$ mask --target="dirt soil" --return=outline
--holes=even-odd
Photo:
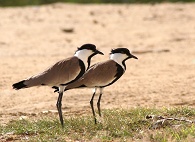
[[[92,60],[92,64],[109,58],[108,54],[112,48],[122,47],[126,47],[132,51],[140,60],[131,59],[126,62],[127,69],[125,74],[114,84],[104,89],[101,105],[102,109],[115,108],[150,107],[172,107],[189,106],[194,108],[195,104],[195,7],[195,3],[185,4],[178,3],[174,4],[169,3],[150,5],[129,5],[125,4],[121,5],[113,5],[109,4],[93,5],[65,4],[58,3],[49,5],[12,8],[0,8],[0,107],[0,124],[4,124],[13,119],[18,119],[22,116],[32,117],[38,114],[50,112],[56,112],[56,103],[58,94],[48,87],[34,87],[17,91],[12,89],[12,84],[38,73],[59,60],[72,56],[77,48],[83,44],[88,43],[92,43],[96,45],[98,49],[104,52],[104,56],[97,55]],[[72,90],[65,92],[62,103],[64,115],[78,114],[91,112],[89,103],[92,93],[92,89],[82,89],[78,90]],[[95,97],[96,102],[98,97]]]

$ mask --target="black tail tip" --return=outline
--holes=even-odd
[[[21,81],[12,85],[13,89],[18,90],[24,88],[26,88],[26,85],[24,84],[25,80]]]

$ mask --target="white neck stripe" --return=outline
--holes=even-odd
[[[76,51],[75,55],[73,55],[77,57],[84,62],[85,68],[86,70],[88,67],[88,57],[92,54],[94,53],[90,50],[86,49],[84,49]]]
[[[125,70],[126,70],[125,67],[122,62],[128,57],[126,56],[128,55],[119,53],[115,53],[110,55],[110,59],[115,61],[117,63]]]

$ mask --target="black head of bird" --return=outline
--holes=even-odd
[[[90,52],[94,54],[93,55],[99,54],[104,55],[101,51],[97,50],[95,45],[93,44],[85,44],[80,47],[78,47],[76,52],[84,50],[87,51],[92,51]]]
[[[136,56],[132,55],[128,49],[126,48],[119,48],[115,49],[112,49],[110,55],[110,59],[114,60],[116,62],[123,67],[124,70],[126,70],[126,68],[125,61],[132,58],[137,59],[138,59]]]
[[[76,56],[82,60],[84,61],[86,67],[86,71],[90,66],[91,58],[96,55],[99,54],[104,55],[101,51],[97,50],[95,45],[91,44],[86,44],[82,45],[80,48],[79,46],[76,52],[75,51],[75,56]],[[87,63],[85,62],[86,60],[87,62]]]
[[[118,56],[119,56],[124,59],[126,60],[131,58],[138,59],[136,56],[132,55],[128,49],[126,48],[119,48],[115,49],[112,49],[110,55],[115,55],[116,57],[118,52]]]

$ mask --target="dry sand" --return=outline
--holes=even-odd
[[[32,113],[39,113],[46,110],[56,110],[56,102],[58,94],[48,87],[34,87],[17,91],[12,89],[12,84],[30,76],[40,72],[57,61],[73,55],[77,47],[85,43],[92,43],[96,45],[98,49],[104,52],[105,56],[96,56],[92,59],[92,63],[107,60],[111,48],[126,47],[132,51],[140,60],[135,60],[131,59],[126,62],[127,68],[126,73],[114,84],[105,89],[102,99],[102,109],[109,108],[128,108],[141,106],[144,107],[175,107],[184,105],[194,107],[195,105],[195,8],[195,4],[174,4],[140,5],[88,5],[66,4],[57,3],[52,5],[12,8],[0,8],[0,109],[0,124],[5,123],[12,119],[18,119],[20,115],[24,115]],[[63,101],[63,107],[64,115],[69,114],[79,113],[83,111],[90,112],[90,108],[89,101],[92,95],[92,89],[69,90],[64,94]]]

